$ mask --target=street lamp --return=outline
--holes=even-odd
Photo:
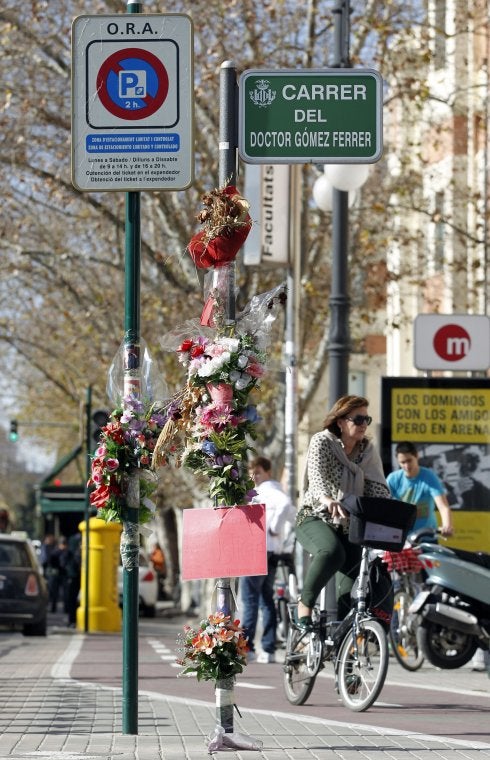
[[[331,195],[332,207],[332,275],[330,305],[330,324],[328,348],[329,358],[329,402],[330,408],[339,397],[346,394],[348,389],[348,366],[350,347],[348,281],[348,219],[349,193],[360,187],[367,178],[368,170],[358,165],[347,164],[343,165],[326,165],[324,169],[325,176],[333,188]],[[337,0],[335,9],[334,59],[331,64],[333,68],[350,68],[350,0]]]

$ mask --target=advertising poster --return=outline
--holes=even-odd
[[[382,457],[386,475],[397,468],[395,445],[404,440],[415,444],[419,453],[419,464],[434,470],[445,486],[449,503],[453,511],[454,536],[448,540],[448,545],[474,551],[490,552],[490,379],[486,378],[382,378]]]

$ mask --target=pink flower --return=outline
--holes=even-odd
[[[102,467],[94,466],[92,468],[91,475],[91,479],[94,484],[99,485],[103,483],[104,481],[104,475]]]
[[[265,372],[264,367],[258,363],[251,361],[247,366],[246,370],[249,375],[253,377],[258,378],[263,376]]]
[[[233,399],[233,387],[225,383],[221,383],[215,384],[211,383],[207,383],[206,386],[208,392],[214,404],[230,404]]]
[[[109,458],[105,461],[106,469],[110,472],[117,470],[119,466],[119,462],[117,458],[116,458],[110,457],[112,458]]]
[[[235,420],[232,413],[233,411],[230,405],[224,404],[211,404],[204,409],[201,414],[199,420],[204,427],[215,429],[219,431],[224,429],[229,424],[235,425]]]

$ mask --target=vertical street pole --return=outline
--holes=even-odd
[[[122,728],[123,734],[138,734],[138,631],[139,599],[139,478],[136,472],[129,475],[126,498],[127,502],[125,510],[121,540],[121,549],[123,556],[123,663]],[[125,242],[124,381],[124,397],[130,392],[138,397],[140,390],[140,264],[141,242],[141,209],[139,192],[131,191],[126,193]],[[128,1],[127,13],[142,13],[142,3]]]
[[[291,166],[289,174],[289,205],[291,210],[290,217],[288,251],[286,316],[285,337],[285,363],[286,369],[285,392],[285,466],[287,477],[287,492],[292,504],[296,504],[297,498],[296,447],[297,413],[297,378],[296,355],[296,306],[297,258],[294,252],[300,248],[299,234],[300,230],[299,214],[300,208],[298,195],[299,179],[298,166]]]
[[[85,526],[85,545],[84,568],[84,598],[85,602],[84,615],[84,632],[89,633],[89,564],[90,532],[89,528],[90,512],[90,505],[88,484],[85,488],[84,516]],[[91,460],[90,456],[91,452],[91,418],[92,396],[92,386],[88,386],[86,390],[85,423],[85,444],[86,466],[86,484],[91,476]]]
[[[350,344],[349,311],[350,303],[348,293],[348,192],[333,188],[332,197],[332,263],[330,309],[330,323],[328,343],[329,367],[329,407],[331,408],[337,399],[348,393],[348,379]],[[350,9],[349,0],[338,0],[334,10],[335,16],[335,41],[334,45],[335,59],[331,65],[336,68],[350,68],[349,49],[350,26],[349,21]],[[337,619],[337,609],[335,583],[335,576],[327,583],[327,613],[330,619]]]
[[[330,408],[339,397],[346,394],[348,390],[348,373],[350,345],[348,279],[348,192],[338,190],[334,188],[332,204],[332,238],[333,246],[330,309],[330,324],[328,350],[329,358],[329,402]],[[338,0],[334,10],[335,16],[335,59],[331,65],[335,68],[350,68],[349,47],[350,26],[349,22],[350,10],[349,0]]]
[[[220,68],[219,121],[219,188],[229,184],[235,185],[237,173],[237,148],[238,142],[237,121],[237,99],[238,89],[237,84],[236,69],[232,61],[224,61]],[[216,715],[218,724],[224,729],[225,733],[233,733],[233,691],[234,677],[217,683],[216,694]],[[231,588],[230,578],[219,578],[216,585],[216,601],[217,611],[222,611],[226,615],[232,615],[235,609]],[[235,262],[227,265],[227,278],[226,319],[229,324],[234,323],[236,314],[235,303]]]

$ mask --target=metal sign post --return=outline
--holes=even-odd
[[[72,184],[80,191],[109,191],[122,190],[126,192],[124,366],[123,395],[141,396],[140,318],[141,190],[183,190],[192,183],[194,162],[193,91],[193,30],[191,18],[184,14],[142,14],[142,3],[127,1],[128,14],[81,16],[74,20],[72,30]],[[136,734],[138,729],[139,497],[139,474],[135,470],[128,478],[121,547],[123,561],[123,733]]]
[[[237,84],[236,69],[232,61],[225,61],[222,65],[220,71],[220,86],[219,151],[219,187],[229,184],[235,184],[237,172]],[[233,733],[233,679],[227,679],[217,683],[216,692],[221,697],[217,701],[216,709],[218,724],[224,729],[225,733]],[[235,610],[230,578],[219,578],[216,585],[216,602],[217,610],[231,616]],[[228,296],[226,300],[227,308],[226,319],[232,324],[235,319],[235,264],[228,264]]]

